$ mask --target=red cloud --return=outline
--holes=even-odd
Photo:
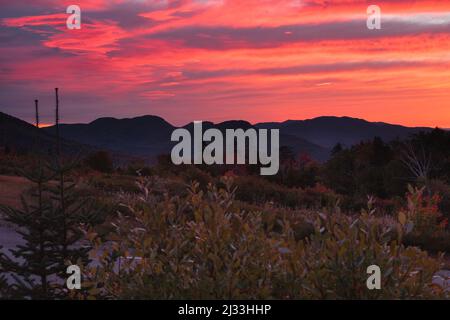
[[[232,118],[244,118],[252,121],[275,120],[310,117],[325,114],[358,116],[364,118],[414,124],[450,126],[450,97],[449,69],[450,34],[448,30],[449,1],[413,1],[405,0],[377,1],[383,13],[394,19],[402,18],[403,24],[394,24],[395,28],[375,34],[366,33],[364,21],[369,0],[324,1],[314,0],[217,0],[167,1],[107,0],[78,1],[82,11],[82,30],[68,30],[65,25],[68,16],[61,1],[40,0],[32,3],[37,14],[20,16],[22,5],[0,0],[1,4],[18,11],[13,16],[2,19],[0,27],[11,34],[0,46],[2,61],[1,84],[0,94],[5,103],[16,108],[26,108],[17,104],[17,96],[12,92],[43,92],[57,85],[65,91],[68,106],[83,106],[88,113],[77,115],[87,121],[99,115],[128,115],[156,113],[180,125],[195,118],[220,120]],[[416,14],[426,12],[446,18],[429,25],[418,23],[428,18],[412,19]],[[435,111],[423,106],[434,105]],[[300,34],[311,29],[311,34]]]

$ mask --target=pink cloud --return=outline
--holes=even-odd
[[[368,0],[324,1],[267,0],[181,1],[79,1],[82,12],[82,30],[68,30],[65,26],[67,15],[61,1],[40,0],[33,4],[44,9],[37,15],[25,14],[2,18],[0,26],[11,34],[7,41],[0,45],[0,54],[4,61],[0,78],[3,87],[9,86],[14,89],[0,91],[1,98],[18,109],[27,105],[14,105],[18,96],[9,92],[44,92],[58,85],[69,98],[65,103],[73,107],[82,105],[89,112],[77,115],[87,121],[99,115],[131,116],[135,114],[157,113],[180,125],[195,118],[216,119],[244,118],[253,121],[311,117],[322,113],[360,116],[375,120],[378,113],[386,121],[398,121],[405,110],[412,110],[417,117],[405,117],[407,123],[440,125],[450,127],[450,99],[449,65],[450,35],[447,25],[421,25],[411,20],[408,24],[396,22],[400,29],[388,29],[377,35],[368,34],[365,29],[364,18]],[[392,16],[406,18],[425,12],[444,16],[450,12],[450,3],[443,1],[380,1],[381,9]],[[425,107],[428,103],[438,106],[435,111]],[[305,30],[311,30],[312,34],[301,34]],[[24,6],[16,3],[14,8]],[[128,24],[134,22],[132,29]]]

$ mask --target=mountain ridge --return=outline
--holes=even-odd
[[[154,156],[165,153],[169,153],[175,142],[172,142],[170,138],[173,131],[177,128],[162,118],[157,116],[140,116],[135,118],[115,119],[117,118],[100,118],[87,124],[61,124],[60,127],[61,136],[73,140],[114,151],[140,156]],[[285,135],[280,133],[280,145],[286,145],[291,146],[294,152],[304,152],[309,154],[314,158],[320,161],[324,161],[328,156],[329,150],[308,141],[302,138],[291,135]],[[257,128],[246,120],[228,120],[222,122],[216,123],[205,121],[202,126],[204,131],[210,128],[216,128],[222,131],[226,129],[241,129]],[[184,128],[193,133],[193,121],[179,128]],[[47,127],[42,129],[49,132],[55,131],[54,127]]]
[[[382,122],[370,122],[363,119],[348,117],[323,116],[299,121],[290,119],[282,122],[262,122],[253,124],[244,120],[231,120],[215,123],[207,121],[203,121],[203,131],[209,128],[216,128],[220,130],[241,128],[245,130],[249,128],[262,129],[280,129],[280,146],[287,146],[292,148],[295,153],[306,153],[319,161],[324,161],[328,159],[331,148],[338,143],[348,146],[367,140],[379,137],[386,141],[391,141],[398,138],[403,138],[421,131],[433,130],[427,127],[410,127]],[[171,133],[177,128],[185,128],[192,132],[193,122],[179,127],[173,125],[161,117],[153,115],[146,115],[128,118],[101,117],[88,123],[60,124],[60,132],[65,141],[70,141],[81,146],[88,146],[94,149],[104,149],[118,153],[127,154],[134,156],[151,157],[155,158],[159,154],[170,153],[171,148],[175,143],[170,141]],[[22,129],[28,132],[27,136],[31,137],[36,130],[43,133],[52,140],[55,132],[55,126],[37,129],[31,124],[0,112],[1,118],[15,124],[13,128],[18,140],[23,141],[19,127],[23,127],[23,122],[29,125],[28,129]]]
[[[49,153],[56,152],[56,137],[53,135],[25,121],[2,112],[0,112],[0,145],[10,147],[20,152],[26,152],[32,150],[39,150],[39,152]],[[61,151],[66,154],[72,155],[90,152],[95,149],[90,146],[78,142],[63,138],[61,141]]]
[[[379,137],[386,141],[391,141],[397,138],[404,138],[408,136],[419,132],[432,130],[432,128],[426,127],[410,127],[382,122],[370,122],[364,119],[354,118],[345,116],[341,117],[327,116],[323,116],[315,118],[302,120],[288,120],[281,122],[264,122],[256,124],[257,128],[280,129],[280,131],[300,137],[326,148],[331,148],[338,143],[340,143],[349,147],[359,142]]]

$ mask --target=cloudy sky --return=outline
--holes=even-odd
[[[193,120],[209,120],[244,119],[253,122],[311,118],[323,115],[349,116],[401,124],[450,127],[450,1],[376,0],[148,0],[75,0],[65,1],[45,0],[23,1],[0,0],[0,110],[27,120],[32,120],[34,98],[40,100],[44,122],[50,122],[53,109],[53,87],[60,87],[63,122],[87,122],[102,116],[129,117],[147,114],[160,115],[173,124],[184,124]],[[366,25],[368,4],[377,4],[382,10],[382,30],[369,30]],[[74,3],[81,8],[81,30],[69,30],[66,26],[66,8]]]

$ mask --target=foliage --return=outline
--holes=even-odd
[[[101,175],[93,175],[88,178],[88,185],[99,191],[106,193],[110,193],[122,191],[126,192],[130,192],[134,193],[139,192],[139,188],[136,187],[135,181],[136,177],[132,176],[113,174],[105,174]]]
[[[400,160],[396,158],[397,155],[392,145],[384,143],[380,138],[374,138],[373,140],[360,143],[348,149],[336,148],[330,160],[325,164],[323,178],[325,184],[340,194],[364,197],[368,195],[373,195],[382,198],[386,198],[403,194],[409,174],[407,170],[403,165]]]
[[[197,182],[189,187],[187,196],[168,195],[162,183],[156,179],[140,180],[141,194],[125,202],[117,220],[113,222],[114,230],[107,241],[103,240],[92,227],[85,233],[94,248],[90,256],[99,260],[98,265],[85,270],[91,288],[87,298],[187,299],[296,298],[319,299],[368,298],[432,298],[443,297],[443,290],[431,284],[432,277],[441,266],[440,261],[429,257],[421,249],[401,245],[403,230],[400,224],[384,225],[373,215],[374,211],[370,200],[368,210],[353,218],[342,214],[336,209],[328,214],[318,213],[309,216],[313,229],[305,236],[298,238],[289,217],[277,218],[273,210],[266,212],[237,210],[234,201],[235,190],[232,186],[230,178],[224,178],[222,189],[210,184],[206,191],[200,190]],[[368,290],[366,286],[367,275],[366,268],[373,264],[380,266],[382,273],[382,290]]]
[[[0,211],[4,216],[6,221],[16,226],[25,243],[25,244],[9,250],[13,257],[8,256],[5,251],[0,252],[0,275],[8,274],[14,280],[0,289],[6,297],[18,299],[39,299],[62,298],[66,297],[67,293],[61,285],[66,275],[66,264],[88,264],[88,247],[79,246],[79,242],[84,237],[79,227],[83,224],[95,224],[102,220],[98,212],[91,207],[88,199],[80,197],[75,190],[75,184],[64,180],[64,174],[71,169],[72,165],[61,166],[61,164],[51,165],[40,160],[31,171],[22,171],[22,175],[35,184],[31,194],[31,199],[22,198],[23,209],[1,206]]]
[[[400,222],[404,224],[408,222],[411,226],[411,230],[414,229],[413,233],[425,236],[431,236],[445,229],[447,223],[446,219],[442,220],[442,215],[439,211],[438,207],[440,199],[439,195],[428,196],[424,195],[425,188],[420,189],[409,186],[409,191],[407,195],[407,209],[400,212],[399,217]]]
[[[314,208],[333,207],[339,199],[339,196],[329,189],[319,184],[312,187],[300,188],[291,188],[271,182],[259,177],[243,176],[236,178],[237,189],[236,194],[236,199],[252,203],[258,203],[273,202],[280,206],[284,206],[292,208]],[[254,191],[258,189],[258,193]]]
[[[113,162],[110,154],[106,151],[98,151],[89,155],[85,160],[86,165],[92,169],[101,172],[105,173],[109,173],[113,171]]]
[[[450,252],[450,234],[445,230],[448,226],[448,218],[443,216],[439,209],[439,205],[441,198],[437,193],[431,196],[425,194],[425,187],[420,188],[414,188],[409,185],[409,191],[407,195],[407,207],[399,213],[399,221],[408,228],[412,230],[404,237],[404,243],[418,246],[431,252]]]
[[[430,180],[426,187],[429,191],[430,194],[435,194],[439,195],[440,199],[439,205],[439,209],[445,219],[450,220],[450,185],[446,184],[444,181],[437,179],[434,179]],[[450,230],[448,223],[447,225],[447,230]]]
[[[287,261],[289,268],[288,276],[285,282],[289,298],[338,299],[412,299],[434,298],[445,295],[443,289],[432,285],[431,280],[436,271],[440,269],[440,262],[428,257],[426,252],[414,247],[405,247],[399,244],[402,239],[392,240],[392,231],[389,227],[378,225],[371,212],[364,211],[356,220],[346,216],[331,214],[320,214],[317,219],[315,233],[305,242],[296,243],[291,239],[293,250]],[[368,290],[366,285],[367,275],[366,270],[369,265],[379,266],[382,271],[381,290]]]
[[[4,216],[7,222],[11,222],[23,229],[20,233],[26,244],[10,251],[16,260],[12,259],[2,251],[0,254],[0,265],[2,273],[7,272],[14,278],[15,282],[3,288],[11,298],[25,297],[37,299],[45,299],[55,295],[54,289],[50,283],[50,277],[54,275],[60,271],[56,258],[56,251],[53,242],[56,240],[53,231],[56,226],[51,203],[47,199],[44,194],[46,188],[45,184],[51,179],[52,175],[49,171],[45,169],[40,161],[32,172],[22,172],[31,181],[36,184],[36,189],[31,195],[33,201],[29,203],[22,197],[23,210],[19,210],[4,206],[0,206],[0,211]],[[23,259],[24,262],[18,262],[17,259]]]
[[[297,157],[292,149],[283,145],[280,149],[280,168],[278,174],[271,176],[266,176],[267,180],[274,182],[287,187],[298,187],[303,188],[314,187],[319,182],[320,172],[320,164],[312,159],[306,154],[301,154]]]

